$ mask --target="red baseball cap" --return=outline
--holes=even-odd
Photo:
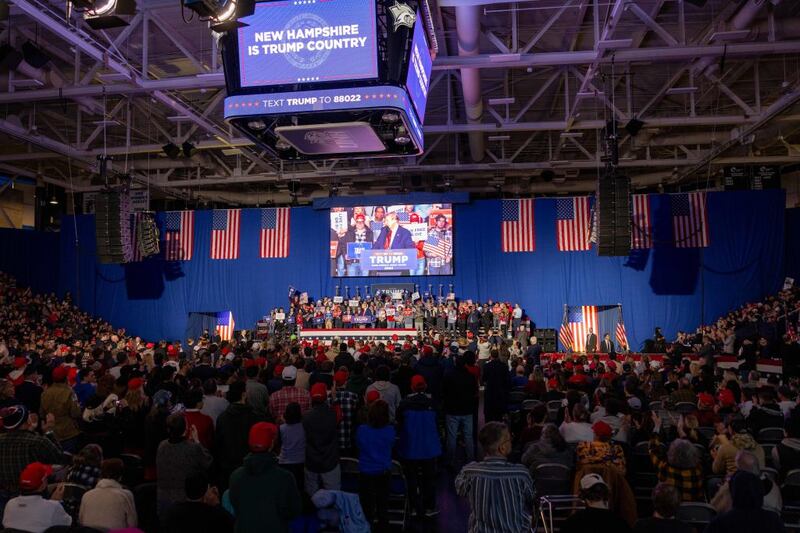
[[[613,435],[613,430],[611,426],[605,422],[600,420],[593,424],[592,428],[594,432],[597,437],[602,437],[609,438]]]
[[[713,395],[709,393],[704,392],[699,394],[698,395],[698,404],[704,406],[710,407],[714,405],[715,401]]]
[[[265,452],[270,450],[275,440],[278,430],[277,426],[274,424],[266,422],[260,422],[253,425],[249,432],[248,443],[250,451],[256,453]]]
[[[348,374],[346,371],[340,370],[334,373],[334,380],[337,386],[341,386],[345,384],[347,382],[348,378]]]
[[[27,364],[27,359],[24,357],[18,356],[14,358],[14,368],[23,368],[28,365]]]
[[[327,396],[327,386],[323,383],[316,383],[311,387],[310,394],[312,399],[325,399]]]
[[[53,381],[57,382],[61,382],[65,381],[68,375],[68,371],[67,367],[62,366],[58,366],[52,370],[52,377]]]
[[[133,378],[129,381],[127,386],[128,390],[136,390],[140,389],[143,385],[144,381],[142,378],[138,377],[137,378]]]
[[[358,221],[360,220],[363,221],[365,220],[365,215],[361,214],[357,214],[355,217],[355,220]]]
[[[29,491],[38,489],[53,472],[52,466],[38,462],[34,462],[26,466],[20,474],[19,485],[21,489]]]
[[[393,342],[397,342],[399,338],[397,334],[393,334],[391,337],[391,339]]]
[[[718,399],[723,407],[729,407],[735,405],[735,398],[733,392],[729,389],[721,389],[718,395]]]
[[[366,404],[370,404],[379,399],[380,399],[380,393],[376,390],[371,390],[367,392],[366,397]]]
[[[413,391],[418,392],[422,391],[426,389],[427,385],[426,381],[424,377],[420,375],[414,375],[411,380],[410,386]]]
[[[167,346],[166,350],[168,354],[173,355],[177,353],[177,350],[175,346],[170,344],[170,345]]]
[[[284,370],[284,366],[282,365],[276,365],[273,371],[273,374],[275,377],[282,376],[283,370]]]

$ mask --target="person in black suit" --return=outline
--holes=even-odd
[[[606,333],[604,336],[600,346],[600,352],[608,354],[610,359],[614,361],[616,354],[614,342],[612,341],[609,333]]]
[[[511,376],[509,372],[507,364],[499,360],[499,350],[493,349],[490,354],[490,361],[485,364],[482,371],[482,382],[485,386],[484,397],[484,416],[486,422],[495,421],[502,421],[503,415],[507,409],[508,394],[511,388]]]
[[[597,352],[597,335],[590,328],[586,338],[585,347],[585,352],[588,353]]]
[[[415,249],[416,247],[409,230],[399,225],[397,215],[394,211],[386,214],[384,221],[384,226],[375,242],[374,248],[379,249]]]

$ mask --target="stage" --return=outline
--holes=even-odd
[[[416,338],[418,334],[417,329],[393,329],[383,328],[377,329],[369,328],[346,328],[344,329],[301,329],[298,334],[299,340],[310,340],[331,341],[335,339],[346,340],[350,338],[363,341],[372,340],[384,342],[391,341],[393,336],[397,336],[402,342],[408,337]]]

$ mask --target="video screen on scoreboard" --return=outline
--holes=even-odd
[[[379,205],[332,208],[330,212],[330,247],[331,273],[333,277],[384,276],[453,275],[453,213],[451,204],[419,204],[415,205]]]
[[[247,25],[238,30],[239,75],[241,88],[303,83],[311,83],[376,78],[378,74],[377,56],[376,7],[375,0],[295,0],[256,3],[254,14],[240,20]]]

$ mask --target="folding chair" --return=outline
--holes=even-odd
[[[124,453],[119,455],[124,465],[123,484],[129,487],[134,487],[140,484],[144,481],[144,467],[142,458],[137,454]]]
[[[341,490],[347,492],[359,494],[359,475],[360,473],[358,460],[350,457],[340,457],[341,479]]]
[[[561,525],[574,511],[582,509],[586,506],[582,499],[571,495],[562,496],[544,496],[539,499],[536,505],[538,508],[538,513],[534,513],[536,517],[537,526],[541,523],[542,528],[545,533],[555,533],[560,530]],[[534,527],[534,531],[539,531],[538,527]]]
[[[390,525],[397,526],[402,530],[406,530],[407,521],[410,511],[410,502],[408,496],[407,484],[401,464],[397,460],[393,460],[392,464],[388,508]]]
[[[522,404],[522,409],[525,411],[531,411],[536,407],[539,405],[544,405],[542,404],[544,403],[539,400],[533,399],[527,399],[529,400],[524,400]]]
[[[680,505],[675,518],[693,526],[706,526],[716,515],[716,510],[709,504],[697,502],[685,502]]]
[[[654,411],[660,411],[662,408],[662,402],[658,400],[654,400],[649,403],[649,410]]]
[[[563,464],[551,463],[545,463],[536,467],[533,474],[536,494],[542,496],[549,495],[566,495],[571,494],[571,470]]]
[[[547,402],[547,408],[549,417],[551,421],[555,422],[558,417],[558,412],[562,407],[562,400],[552,400]]]
[[[764,443],[777,444],[781,442],[785,436],[783,428],[777,427],[768,427],[760,430],[756,439],[758,443]]]

